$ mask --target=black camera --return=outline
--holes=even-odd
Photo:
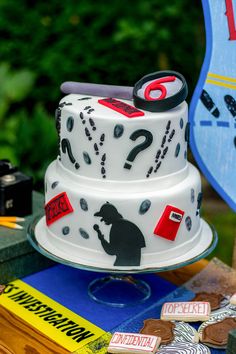
[[[0,160],[0,216],[24,216],[28,215],[32,213],[32,196],[33,182],[32,177],[27,176],[20,172],[17,167],[13,166],[12,165],[9,160]]]

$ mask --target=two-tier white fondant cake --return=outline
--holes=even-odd
[[[70,94],[61,100],[56,116],[56,123],[60,142],[58,158],[48,167],[45,178],[46,215],[36,226],[37,239],[44,249],[60,258],[76,263],[87,268],[114,271],[139,271],[174,265],[195,257],[205,251],[212,241],[212,231],[205,221],[201,219],[199,211],[201,203],[201,182],[198,170],[187,161],[187,150],[189,130],[187,103],[184,101],[172,109],[162,112],[151,112],[135,107],[132,100],[74,94]]]

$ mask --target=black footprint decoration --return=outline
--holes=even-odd
[[[218,118],[220,115],[220,113],[218,109],[212,99],[208,92],[204,90],[203,89],[200,97],[201,101],[208,111],[216,118]]]
[[[114,131],[113,134],[114,138],[120,138],[123,134],[124,130],[124,126],[120,124],[118,124],[114,127]]]
[[[89,239],[89,235],[83,228],[79,228],[79,232],[81,236],[85,239]]]
[[[148,211],[151,205],[151,201],[147,199],[148,200],[144,200],[141,204],[139,210],[139,214],[143,215],[144,214]]]
[[[88,153],[84,151],[83,153],[83,157],[86,164],[90,165],[91,163],[91,159]]]
[[[230,95],[225,95],[224,98],[226,105],[227,108],[234,118],[235,116],[236,118],[236,102],[234,98]]]
[[[83,198],[81,198],[80,201],[80,206],[82,210],[87,211],[88,211],[88,205],[87,201]]]

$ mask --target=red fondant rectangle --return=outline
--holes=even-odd
[[[57,220],[70,213],[73,212],[73,209],[68,198],[67,194],[64,192],[60,194],[51,199],[45,206],[45,208],[46,222],[48,226],[50,225]]]
[[[177,235],[178,230],[182,220],[184,213],[185,212],[175,207],[168,205],[165,209],[155,228],[154,233],[156,235],[165,238],[169,240],[174,241]]]
[[[128,117],[128,118],[132,118],[141,116],[145,115],[143,114],[145,113],[139,110],[135,107],[123,102],[113,98],[105,98],[107,99],[102,99],[98,100],[99,103],[105,106],[122,114]]]

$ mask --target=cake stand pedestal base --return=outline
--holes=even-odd
[[[128,306],[133,306],[146,301],[151,295],[151,289],[149,285],[145,282],[139,279],[135,279],[135,278],[129,275],[118,275],[110,275],[100,278],[95,279],[89,284],[88,291],[89,296],[96,302],[100,303],[114,307],[118,307],[122,308]]]
[[[151,290],[148,284],[141,280],[133,278],[130,274],[163,272],[183,267],[187,265],[195,262],[209,255],[216,246],[218,238],[215,229],[202,220],[203,226],[198,245],[191,250],[176,259],[170,260],[165,264],[158,262],[147,268],[140,267],[136,269],[135,266],[133,269],[122,267],[118,269],[102,265],[98,267],[96,264],[87,264],[81,254],[75,257],[52,245],[48,236],[45,224],[44,217],[38,216],[34,220],[28,227],[27,236],[30,243],[37,251],[54,261],[77,268],[90,271],[105,272],[109,275],[91,282],[88,289],[88,293],[91,298],[97,302],[115,307],[121,307],[132,306],[146,301],[151,295]]]

